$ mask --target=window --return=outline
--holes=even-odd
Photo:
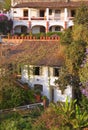
[[[15,10],[14,13],[17,13]]]
[[[55,10],[55,14],[60,14],[61,12],[61,10]]]
[[[61,10],[55,10],[55,17],[60,17],[61,15]]]
[[[34,84],[34,90],[38,90],[43,91],[43,86],[39,84]]]
[[[49,15],[52,15],[52,9],[49,9]]]
[[[33,74],[36,75],[40,75],[40,67],[33,67]]]
[[[61,31],[61,27],[60,26],[56,26],[55,29],[55,31]]]
[[[53,76],[59,76],[59,68],[53,68]]]
[[[71,17],[74,17],[76,13],[75,10],[71,10]]]
[[[28,17],[28,10],[27,9],[23,11],[23,15],[24,17]]]

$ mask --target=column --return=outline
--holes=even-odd
[[[48,22],[49,20],[49,8],[46,8],[46,18]]]
[[[46,8],[46,33],[49,32],[49,8]]]
[[[29,9],[28,12],[28,31],[31,32],[31,9]]]
[[[32,33],[31,32],[31,21],[28,21],[28,32]]]
[[[64,29],[68,28],[67,27],[67,22],[68,18],[67,20],[68,16],[67,8],[65,8],[64,11]]]
[[[46,21],[46,33],[49,32],[49,21]]]
[[[31,9],[29,7],[28,14],[28,20],[31,21]]]

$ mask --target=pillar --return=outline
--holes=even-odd
[[[31,21],[28,21],[28,30],[31,34]]]
[[[67,29],[67,21],[64,21],[64,29]]]
[[[68,15],[67,8],[65,8],[64,11],[64,29],[67,29],[67,25]]]
[[[48,22],[49,19],[49,8],[46,8],[46,18]]]
[[[49,21],[46,21],[46,33],[49,32]]]
[[[31,32],[31,9],[29,7],[28,14],[28,21],[29,19],[28,24],[28,31]]]
[[[46,33],[49,32],[49,8],[46,8]]]

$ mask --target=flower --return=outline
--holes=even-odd
[[[2,14],[0,14],[0,22],[6,20],[8,20],[8,17],[6,15]]]

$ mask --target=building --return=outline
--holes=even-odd
[[[46,95],[48,97],[49,101],[55,101],[53,102],[61,101],[65,101],[67,96],[70,98],[68,99],[72,98],[72,88],[71,86],[67,86],[67,90],[66,88],[63,94],[56,83],[55,85],[55,80],[58,79],[59,75],[59,72],[64,62],[64,57],[63,52],[64,48],[60,45],[58,40],[51,40],[49,41],[45,40],[39,41],[41,40],[33,41],[26,41],[28,40],[24,41],[20,44],[18,45],[13,47],[13,48],[10,52],[11,56],[9,57],[8,62],[10,62],[14,61],[14,65],[16,63],[18,63],[18,68],[17,66],[18,74],[22,75],[21,76],[20,81],[23,83],[28,83],[30,87],[36,89],[40,89],[42,95]]]
[[[25,40],[27,41],[23,41],[23,43],[15,47],[11,50],[11,54],[10,61],[14,59],[15,59],[16,63],[17,63],[19,59],[17,58],[20,58],[20,63],[22,62],[19,73],[21,74],[21,81],[25,83],[27,83],[33,88],[37,88],[41,90],[42,94],[47,96],[50,102],[51,101],[57,102],[58,100],[62,101],[66,101],[66,97],[72,98],[72,87],[67,85],[67,89],[65,89],[64,93],[61,93],[61,91],[57,85],[55,84],[55,80],[58,79],[59,75],[59,71],[64,62],[64,57],[62,52],[61,51],[62,49],[60,45],[59,46],[59,41],[53,40],[55,41],[50,40],[46,41],[42,40],[42,41],[35,40],[29,41]],[[75,14],[76,8],[80,6],[80,1],[72,0],[71,1],[63,0],[64,1],[59,0],[53,1],[55,0],[51,0],[51,2],[44,0],[43,2],[40,0],[36,0],[36,2],[32,0],[28,1],[29,0],[22,0],[16,1],[18,0],[13,0],[12,2],[12,6],[11,10],[10,15],[13,19],[13,33],[29,33],[31,32],[35,34],[35,33],[46,32],[44,33],[51,32],[63,31],[63,29],[69,28],[73,26],[74,25],[73,21]],[[88,5],[88,1],[84,1],[87,3]]]
[[[63,29],[69,28],[73,26],[74,25],[73,21],[75,14],[76,10],[80,5],[81,4],[80,0],[18,0],[12,0],[11,17],[12,17],[14,22],[13,27],[13,33],[29,33],[31,32],[35,34],[35,33],[39,33],[42,32],[46,33],[50,31],[50,32],[54,32],[63,31]],[[85,3],[88,4],[88,0],[85,0]]]

